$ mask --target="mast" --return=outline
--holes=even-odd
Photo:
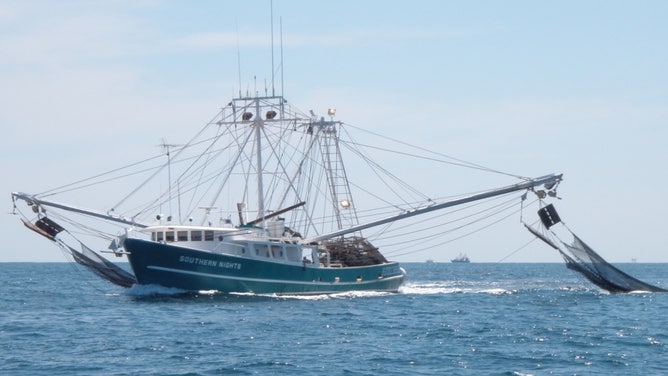
[[[321,120],[320,124],[324,129],[321,132],[324,136],[322,140],[321,148],[325,164],[332,204],[337,223],[337,227],[339,230],[343,228],[340,211],[338,205],[338,196],[335,173],[337,173],[338,163],[335,167],[336,157],[332,158],[331,143],[333,139],[335,143],[336,138],[334,126]]]
[[[329,109],[329,115],[333,118],[329,121],[326,121],[322,118],[317,124],[321,129],[319,133],[321,139],[320,144],[322,157],[324,161],[331,199],[333,211],[335,215],[338,228],[340,230],[344,228],[358,224],[355,209],[351,202],[351,194],[345,168],[341,154],[340,149],[337,126],[341,126],[342,123],[333,120],[335,110]],[[344,227],[342,209],[351,211],[345,218],[347,222]]]
[[[265,211],[264,204],[264,193],[262,173],[263,168],[262,159],[262,144],[261,139],[263,122],[260,113],[259,98],[255,98],[256,110],[256,119],[254,122],[256,141],[256,157],[258,202],[258,217],[264,222]]]

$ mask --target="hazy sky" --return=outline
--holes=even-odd
[[[274,0],[275,41],[278,45],[279,16],[283,24],[284,86],[286,97],[301,108],[323,113],[336,106],[338,119],[490,167],[526,176],[564,172],[557,208],[570,227],[611,262],[668,262],[664,213],[668,213],[666,164],[668,152],[668,1],[299,1]],[[6,196],[6,213],[11,212],[10,191],[39,192],[150,154],[161,139],[186,140],[241,88],[244,92],[271,80],[270,23],[269,1],[118,1],[0,1],[0,62],[1,190]],[[1,215],[3,242],[0,261],[65,261],[58,248],[24,228],[17,216]],[[445,260],[463,250],[476,261],[497,261],[532,237],[519,225],[499,234],[484,247],[406,256],[399,261]],[[505,261],[561,261],[557,253],[536,241]],[[448,187],[450,176],[434,176],[434,183]]]

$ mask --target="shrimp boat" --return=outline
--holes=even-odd
[[[326,117],[302,113],[280,95],[235,97],[188,142],[180,145],[163,143],[160,155],[38,194],[13,192],[14,214],[21,215],[25,226],[47,238],[98,275],[121,286],[157,285],[190,291],[213,290],[225,293],[288,294],[324,294],[351,291],[397,292],[407,275],[397,262],[388,260],[364,233],[397,225],[408,219],[460,205],[517,192],[549,192],[552,196],[563,176],[554,174],[533,178],[520,178],[518,182],[498,188],[438,200],[427,198],[395,204],[378,197],[382,191],[380,185],[396,177],[368,156],[367,152],[382,149],[344,138],[350,125],[335,119],[336,110],[328,109]],[[373,173],[361,176],[376,182],[375,189],[358,188],[358,180],[350,179],[344,161],[345,150],[371,165]],[[128,258],[131,272],[106,259],[100,252]],[[383,209],[371,213],[365,205],[373,200],[384,203]],[[109,245],[107,251],[94,251],[91,241]],[[58,197],[82,201],[76,205],[67,204]],[[120,191],[129,192],[119,197],[113,196]],[[362,164],[354,162],[355,171]]]
[[[470,263],[470,259],[466,254],[460,253],[458,256],[452,259],[451,260],[452,263]]]

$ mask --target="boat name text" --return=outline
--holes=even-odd
[[[189,264],[194,264],[203,266],[216,267],[227,269],[234,269],[241,270],[241,263],[227,262],[220,261],[209,259],[205,259],[194,257],[185,256],[181,255],[178,262]]]

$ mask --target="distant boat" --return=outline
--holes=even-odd
[[[460,253],[456,258],[451,259],[451,262],[454,263],[470,263],[470,261],[469,257],[465,254]]]

